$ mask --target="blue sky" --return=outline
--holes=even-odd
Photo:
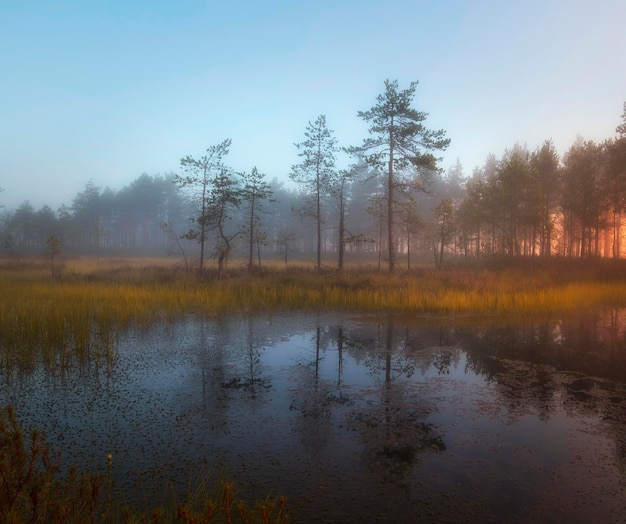
[[[240,171],[256,166],[270,178],[285,178],[298,157],[293,143],[302,141],[307,122],[324,113],[341,146],[358,145],[367,135],[367,127],[355,114],[372,107],[387,78],[398,80],[402,89],[419,80],[414,107],[429,114],[426,126],[445,130],[452,141],[440,166],[446,169],[460,160],[467,175],[491,153],[499,156],[518,141],[532,150],[550,137],[561,154],[580,136],[597,142],[614,136],[626,98],[626,3],[621,0],[444,0],[434,1],[404,0],[230,1],[40,1],[0,0],[0,188],[0,202],[12,209],[27,199],[35,206],[68,204],[91,178],[98,186],[119,189],[143,173],[156,174],[177,170],[181,156],[200,156],[208,146],[232,138],[229,165]]]

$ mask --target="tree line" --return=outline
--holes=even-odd
[[[393,272],[401,259],[409,270],[416,259],[442,265],[445,259],[471,259],[495,256],[589,256],[622,257],[622,224],[626,201],[626,102],[616,137],[597,143],[580,138],[560,157],[550,139],[532,152],[517,143],[499,159],[492,155],[468,177],[460,162],[443,172],[436,154],[450,144],[444,130],[429,130],[424,124],[428,114],[412,108],[417,82],[402,91],[397,82],[387,80],[373,107],[356,115],[369,124],[368,135],[359,146],[340,146],[324,114],[306,124],[303,141],[294,143],[300,160],[288,174],[295,188],[268,177],[253,166],[249,171],[237,172],[227,165],[231,139],[209,146],[203,155],[182,157],[179,172],[162,175],[143,174],[123,189],[99,188],[90,180],[71,202],[55,211],[46,205],[37,210],[28,202],[2,214],[1,231],[6,256],[35,252],[55,247],[69,252],[135,254],[175,253],[202,270],[207,257],[214,257],[221,273],[235,253],[250,270],[262,265],[263,258],[312,257],[318,270],[325,264],[342,268],[346,255],[366,257]],[[336,168],[338,155],[345,155],[351,161],[345,169]]]
[[[560,158],[551,140],[547,140],[533,152],[516,144],[498,160],[492,154],[466,183],[464,196],[453,208],[455,219],[455,250],[466,256],[504,255],[521,256],[545,256],[558,255],[572,257],[599,256],[620,258],[623,250],[623,219],[626,201],[626,103],[623,117],[625,123],[616,127],[620,137],[597,143],[579,137]]]

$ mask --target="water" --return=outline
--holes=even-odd
[[[191,317],[121,334],[113,362],[92,362],[60,374],[41,368],[27,375],[3,373],[0,402],[14,405],[23,425],[40,427],[52,448],[61,452],[63,463],[95,472],[105,471],[109,452],[113,457],[115,488],[133,504],[158,504],[167,488],[186,493],[188,481],[208,472],[234,480],[241,497],[265,496],[268,492],[287,496],[289,511],[294,522],[626,522],[626,312],[606,311],[568,319],[547,319],[510,322],[383,318],[351,314],[286,314],[206,319]]]

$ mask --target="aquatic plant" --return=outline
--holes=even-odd
[[[183,503],[174,503],[176,522],[188,524],[217,522],[249,524],[286,524],[290,521],[286,510],[286,501],[284,497],[275,498],[269,496],[262,500],[258,501],[251,507],[236,497],[235,485],[228,481],[220,481],[218,490],[211,490],[207,483],[210,476],[206,476],[196,487]],[[157,520],[157,522],[168,522],[175,516],[166,510],[162,510],[161,514],[166,520]],[[216,499],[211,499],[206,495],[212,491],[217,491],[221,495]]]
[[[125,504],[114,491],[112,479],[113,456],[107,455],[107,473],[79,473],[75,467],[70,467],[65,479],[58,478],[61,469],[60,456],[51,451],[41,433],[35,429],[25,432],[18,420],[14,409],[10,406],[0,412],[0,522],[8,524],[21,524],[31,522],[74,523],[99,523],[134,522],[202,524],[206,523],[285,524],[289,522],[285,498],[268,497],[258,501],[252,506],[236,497],[234,484],[226,481],[220,481],[218,491],[211,490],[208,481],[211,475],[205,475],[201,481],[192,485],[184,501],[171,500],[169,504],[146,510],[137,510]],[[212,498],[212,493],[220,493],[217,498]]]
[[[103,484],[101,476],[89,474],[79,475],[75,468],[71,468],[66,479],[61,481],[56,478],[60,470],[59,457],[51,452],[40,432],[34,429],[27,434],[18,422],[14,409],[9,406],[6,410],[0,411],[0,513],[3,522],[9,523],[42,522],[93,522],[100,490]]]

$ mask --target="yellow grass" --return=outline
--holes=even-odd
[[[427,315],[521,315],[563,312],[606,305],[626,306],[626,280],[578,279],[571,280],[557,279],[552,273],[517,270],[491,271],[484,270],[424,271],[391,275],[372,271],[318,272],[309,270],[285,271],[272,270],[256,277],[237,270],[219,278],[213,273],[201,276],[173,266],[172,261],[136,260],[127,261],[82,259],[66,263],[62,277],[53,279],[44,266],[0,270],[0,365],[6,367],[31,368],[40,358],[48,365],[64,368],[75,361],[82,362],[114,354],[116,333],[132,325],[144,325],[190,313],[202,316],[293,309],[318,309]]]

